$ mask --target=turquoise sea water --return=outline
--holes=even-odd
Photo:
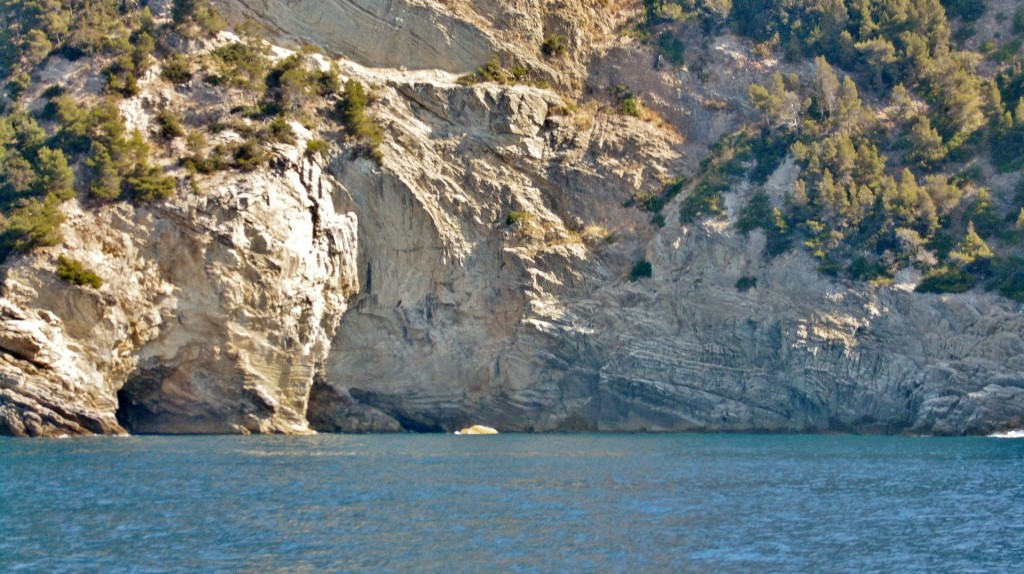
[[[809,436],[672,435],[506,435],[483,437],[428,435],[349,436],[323,435],[308,437],[153,437],[34,440],[0,439],[0,572],[969,572],[1022,572],[1024,565],[1024,440]]]

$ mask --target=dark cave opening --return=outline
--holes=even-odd
[[[136,434],[139,421],[145,419],[151,414],[135,397],[133,393],[130,389],[130,382],[117,391],[118,406],[115,414],[118,424],[130,433]]]

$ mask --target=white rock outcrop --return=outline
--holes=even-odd
[[[68,203],[64,246],[28,256],[8,268],[0,317],[0,430],[10,434],[49,435],[88,432],[119,433],[125,425],[134,432],[188,433],[219,432],[307,432],[306,400],[348,298],[358,291],[356,215],[334,211],[332,197],[336,183],[314,163],[295,157],[282,159],[275,170],[213,181],[205,195],[183,193],[162,205],[139,209],[119,204],[85,212]],[[106,283],[98,290],[69,286],[54,275],[56,254],[66,251],[96,270]]]

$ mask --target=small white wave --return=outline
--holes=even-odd
[[[994,438],[1024,438],[1024,429],[1018,429],[1002,433],[994,433],[987,436]]]

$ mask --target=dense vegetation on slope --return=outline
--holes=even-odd
[[[196,189],[199,176],[226,169],[253,170],[271,160],[266,142],[296,143],[293,121],[311,127],[336,123],[347,126],[359,150],[378,159],[381,134],[364,113],[369,99],[363,86],[352,80],[343,89],[336,69],[323,70],[308,49],[275,61],[253,22],[246,22],[237,29],[238,41],[210,40],[227,25],[207,0],[174,0],[169,18],[157,21],[147,7],[131,0],[0,0],[0,121],[0,261],[9,254],[61,243],[59,204],[77,196],[89,205],[122,200],[149,202],[169,198],[185,181]],[[200,114],[186,120],[173,109],[160,109],[152,120],[156,127],[150,134],[128,129],[119,101],[139,95],[141,78],[158,73],[163,86],[188,93],[197,79],[219,91],[221,101],[240,102],[227,118],[212,120]],[[55,57],[72,61],[102,78],[102,89],[79,86],[74,94],[58,82],[45,83],[45,68]],[[325,155],[328,148],[325,139],[313,138],[306,144],[310,155]],[[173,142],[185,138],[184,153]]]
[[[963,291],[980,283],[1016,299],[1024,298],[1024,186],[1019,175],[1024,165],[1024,6],[1000,17],[1007,34],[969,49],[974,23],[987,12],[985,0],[646,0],[637,35],[654,45],[668,66],[684,64],[688,30],[713,35],[730,31],[748,39],[760,57],[783,59],[783,69],[814,71],[774,75],[770,81],[750,87],[750,100],[764,119],[722,139],[695,178],[670,182],[661,195],[639,198],[640,205],[656,213],[653,222],[664,225],[663,205],[685,190],[680,219],[685,222],[726,213],[722,194],[746,179],[756,187],[738,220],[739,231],[765,230],[769,255],[804,247],[820,260],[823,272],[856,280],[891,281],[899,270],[914,266],[925,274],[920,291]],[[215,42],[209,50],[186,50],[227,25],[206,0],[174,0],[169,20],[157,21],[146,7],[130,0],[0,0],[0,113],[0,256],[60,243],[60,203],[78,195],[86,203],[159,200],[196,184],[199,176],[227,169],[254,170],[271,159],[266,142],[295,143],[294,123],[338,122],[353,139],[357,153],[380,160],[381,130],[364,115],[369,99],[364,87],[354,80],[342,85],[336,70],[323,70],[308,50],[274,61],[252,23],[238,28],[239,41]],[[140,78],[157,73],[165,84],[185,89],[197,79],[242,103],[219,121],[184,120],[173,110],[160,110],[152,134],[128,130],[117,100],[138,95]],[[102,93],[70,94],[61,84],[35,85],[52,57],[102,63]],[[789,158],[801,168],[795,186],[783,197],[771,197],[761,187],[776,168]],[[567,39],[550,35],[540,49],[549,57],[564,53]],[[477,80],[505,78],[497,59],[481,68]],[[627,90],[621,97],[623,113],[638,115],[639,103]],[[314,137],[306,145],[310,155],[326,155],[326,140]],[[172,142],[185,138],[184,153],[172,153]],[[178,163],[186,177],[166,173]]]
[[[742,232],[764,227],[772,255],[801,243],[820,259],[823,272],[861,280],[890,281],[898,270],[914,266],[925,273],[922,291],[963,291],[981,282],[1014,299],[1024,299],[1024,266],[1020,255],[1024,229],[1024,186],[1015,174],[1024,166],[1024,74],[1020,49],[1024,35],[1024,6],[996,20],[1010,20],[1011,37],[982,45],[983,53],[964,48],[986,6],[984,0],[755,0],[644,0],[647,9],[641,30],[671,62],[686,48],[676,41],[680,23],[697,21],[709,33],[731,30],[755,43],[754,52],[764,57],[781,57],[793,66],[813,60],[813,76],[776,73],[766,85],[751,85],[750,100],[763,114],[764,120],[722,140],[683,204],[682,221],[725,212],[720,194],[745,178],[759,187],[787,156],[802,168],[793,190],[781,198],[769,198],[763,190],[756,190],[738,221]],[[982,184],[995,179],[1001,186],[990,189]]]

